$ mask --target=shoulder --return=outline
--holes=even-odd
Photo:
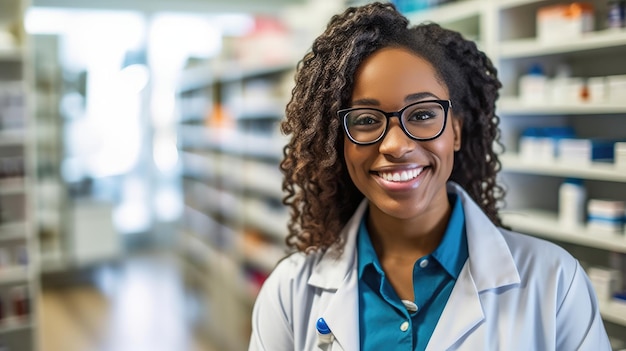
[[[549,241],[528,235],[503,229],[499,229],[503,237],[506,241],[519,272],[522,281],[527,281],[542,282],[549,285],[554,284],[557,292],[562,293],[566,291],[576,276],[584,273],[577,259],[563,248]]]
[[[561,266],[564,265],[569,266],[576,265],[576,260],[571,254],[561,247],[552,242],[539,238],[533,236],[499,228],[500,232],[507,243],[515,260],[519,262],[528,260],[550,266],[555,265]]]
[[[306,285],[315,265],[319,260],[321,254],[317,253],[306,254],[301,252],[297,252],[289,255],[280,261],[272,271],[263,285],[260,294],[264,293],[279,296],[283,295],[287,296],[291,296],[293,290]]]

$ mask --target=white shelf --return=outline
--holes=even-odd
[[[27,282],[29,277],[28,274],[28,267],[16,266],[18,267],[6,267],[0,268],[0,284],[11,284],[16,283]]]
[[[269,207],[260,200],[252,199],[246,199],[244,202],[244,206],[242,218],[246,224],[252,227],[257,228],[263,232],[278,240],[283,240],[287,235],[287,225],[289,218],[289,214],[286,208],[283,210],[275,210],[268,208]]]
[[[0,48],[0,62],[11,62],[15,61],[17,62],[23,60],[24,56],[24,54],[22,50],[18,48]]]
[[[26,223],[20,222],[10,223],[0,224],[0,242],[13,241],[20,239],[27,239],[27,231],[26,233],[27,228]]]
[[[24,178],[20,177],[10,178],[0,179],[0,195],[10,195],[21,194],[25,192],[26,190],[24,183],[25,182]]]
[[[191,145],[195,147],[236,155],[263,158],[278,159],[282,158],[284,145],[286,145],[287,139],[281,135],[266,135],[247,133],[229,129],[212,129],[202,126],[196,126],[184,125],[179,127],[180,138],[185,141],[184,145]]]
[[[29,316],[26,316],[22,318],[14,317],[10,317],[4,320],[0,320],[0,335],[4,334],[8,334],[19,331],[26,330],[33,328],[34,326]]]
[[[531,57],[596,50],[605,50],[608,48],[616,48],[626,45],[626,30],[605,30],[594,32],[586,33],[576,40],[564,40],[556,42],[544,43],[535,38],[527,39],[522,39],[500,42],[498,51],[500,59],[510,59]]]
[[[411,23],[418,24],[422,22],[432,20],[442,24],[470,19],[470,18],[479,16],[482,12],[485,1],[483,0],[461,0],[429,9],[405,14]]]
[[[570,228],[562,226],[558,221],[556,214],[545,211],[528,209],[529,210],[521,210],[507,211],[502,213],[502,219],[505,225],[509,226],[516,231],[529,234],[547,239],[570,243],[595,248],[617,252],[626,253],[626,234],[615,234],[589,231],[585,226]]]
[[[499,156],[504,171],[531,174],[566,177],[574,177],[584,179],[609,181],[614,182],[626,182],[626,169],[617,168],[614,164],[608,163],[592,162],[588,164],[572,164],[559,162],[545,163],[535,161],[531,162],[523,160],[519,155],[506,153]]]
[[[546,0],[501,0],[496,2],[498,8],[502,10],[505,9],[527,5],[541,2]]]
[[[587,115],[610,114],[626,114],[626,104],[605,103],[601,104],[597,103],[573,103],[565,105],[557,105],[539,104],[541,105],[526,104],[519,99],[514,97],[505,97],[499,99],[497,105],[497,114],[500,115]]]
[[[268,273],[272,271],[272,270],[281,259],[286,256],[286,251],[277,245],[260,242],[255,239],[248,239],[244,236],[241,236],[238,241],[238,245],[245,259],[262,270]]]
[[[294,58],[293,62],[279,64],[275,64],[270,66],[254,67],[246,67],[238,65],[219,65],[205,64],[187,69],[182,73],[178,88],[180,92],[185,92],[211,86],[211,84],[222,82],[223,83],[233,82],[251,77],[270,75],[276,73],[286,72],[295,69],[295,63],[298,60]]]
[[[603,318],[605,320],[619,325],[626,326],[626,304],[618,302],[610,301],[605,302],[600,302],[600,311]]]
[[[8,146],[23,145],[25,142],[25,134],[24,130],[19,129],[15,130],[0,130],[0,146]]]

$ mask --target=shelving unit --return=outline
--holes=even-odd
[[[626,137],[623,126],[626,116],[626,106],[623,102],[587,103],[547,103],[532,105],[525,104],[519,97],[518,80],[532,64],[543,64],[548,76],[552,76],[560,64],[568,64],[574,77],[590,77],[626,74],[623,58],[626,54],[626,28],[606,30],[603,20],[607,12],[607,1],[592,1],[596,11],[596,30],[577,39],[545,44],[537,38],[536,23],[537,10],[544,6],[563,2],[540,0],[490,0],[484,1],[460,0],[433,9],[407,15],[414,24],[430,20],[461,32],[469,39],[476,40],[478,45],[492,60],[497,67],[503,87],[496,111],[501,120],[502,135],[505,152],[501,157],[503,169],[500,180],[508,188],[507,205],[503,213],[503,221],[514,230],[544,238],[563,245],[582,261],[608,265],[610,253],[621,253],[626,260],[626,234],[609,234],[597,233],[584,226],[569,229],[561,226],[557,220],[558,187],[564,178],[574,177],[584,179],[590,197],[626,200],[626,169],[620,169],[611,164],[597,162],[581,165],[574,165],[561,162],[544,162],[523,159],[518,153],[519,135],[524,128],[530,126],[571,126],[583,137]],[[611,336],[626,344],[626,305],[611,301],[601,301],[601,313]]]
[[[256,68],[209,64],[187,69],[183,74],[178,91],[181,120],[178,131],[185,208],[180,233],[181,255],[187,271],[187,282],[202,313],[197,325],[220,349],[246,350],[250,331],[250,316],[253,302],[262,283],[274,266],[286,253],[284,242],[287,231],[288,212],[282,204],[282,175],[277,167],[287,140],[278,132],[278,123],[282,118],[291,87],[296,60],[286,65],[271,65]]]
[[[295,61],[285,64],[251,68],[234,65],[202,65],[185,70],[179,86],[178,100],[181,119],[179,127],[179,152],[182,162],[185,209],[180,231],[180,250],[187,269],[187,282],[193,289],[202,317],[198,324],[205,334],[218,342],[220,349],[244,350],[249,336],[250,311],[257,291],[265,277],[284,254],[283,240],[286,234],[287,212],[280,202],[282,177],[277,167],[285,141],[276,129],[289,95]],[[619,235],[598,235],[585,228],[563,229],[556,220],[557,187],[561,178],[578,177],[592,183],[589,194],[612,195],[626,194],[626,172],[606,164],[592,164],[577,168],[567,164],[526,162],[517,155],[517,139],[521,128],[530,124],[572,125],[589,133],[604,133],[613,137],[621,131],[626,105],[617,103],[525,105],[518,96],[517,81],[530,64],[541,61],[550,71],[563,61],[572,65],[572,74],[586,76],[626,74],[622,61],[626,50],[626,30],[607,31],[598,26],[598,30],[581,38],[545,46],[536,38],[535,17],[538,8],[557,1],[537,0],[459,0],[433,9],[406,15],[415,24],[431,20],[461,32],[485,51],[497,66],[504,86],[497,108],[502,122],[502,133],[507,152],[502,155],[503,171],[502,180],[510,190],[503,218],[514,230],[578,247],[573,254],[583,261],[587,250],[604,252],[590,261],[607,262],[607,252],[626,253],[626,239]],[[626,344],[626,308],[617,302],[601,301],[601,312],[611,334]],[[599,13],[606,11],[605,3],[596,0]],[[348,1],[347,4],[360,4],[368,1]]]
[[[30,77],[28,57],[28,41],[23,29],[23,14],[27,4],[21,0],[0,1],[0,37],[4,38],[0,43],[0,350],[27,351],[37,349],[36,331],[37,321],[37,307],[35,303],[38,295],[37,272],[37,246],[35,232],[35,210],[33,168],[33,121],[30,114]]]

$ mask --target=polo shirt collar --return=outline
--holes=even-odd
[[[446,271],[449,274],[455,279],[457,279],[468,257],[468,251],[466,234],[465,229],[465,217],[461,200],[457,194],[449,193],[448,195],[451,203],[453,204],[451,215],[446,231],[439,245],[432,254],[432,255]]]
[[[448,225],[441,242],[432,254],[432,256],[445,270],[451,276],[456,280],[468,256],[467,242],[465,232],[465,218],[461,200],[458,195],[452,193],[448,194],[450,202],[453,204],[451,215]],[[366,225],[367,211],[361,221],[358,232],[357,242],[359,255],[358,262],[358,276],[361,280],[366,267],[371,264],[380,275],[384,275],[383,271],[370,239]]]

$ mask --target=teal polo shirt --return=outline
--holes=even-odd
[[[387,279],[371,242],[366,225],[366,215],[362,220],[357,237],[359,288],[359,305],[360,351],[377,351],[389,349],[398,350],[424,350],[428,343],[463,266],[468,257],[468,251],[463,208],[460,200],[456,194],[448,194],[449,200],[453,208],[447,228],[440,244],[432,253],[417,260],[413,269],[414,301],[417,311],[410,311],[401,300]]]

